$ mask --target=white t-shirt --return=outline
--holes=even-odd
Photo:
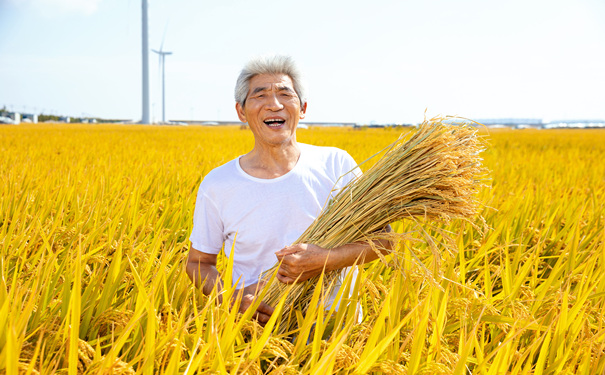
[[[197,196],[192,233],[190,237],[193,248],[208,254],[218,254],[224,244],[225,253],[228,257],[233,249],[233,275],[234,285],[241,276],[238,287],[247,286],[256,282],[261,274],[277,263],[275,252],[295,242],[319,214],[330,198],[355,177],[361,174],[354,159],[345,151],[331,147],[322,147],[298,143],[301,153],[298,161],[294,168],[286,174],[274,179],[262,179],[251,176],[242,170],[238,158],[210,171],[200,185]]]

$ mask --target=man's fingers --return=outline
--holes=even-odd
[[[269,321],[270,317],[271,316],[257,311],[254,316],[255,319],[263,326],[265,326],[268,321]]]
[[[292,283],[297,276],[296,272],[293,272],[288,264],[282,263],[279,268],[276,276],[278,280],[284,283]]]
[[[266,303],[265,302],[261,302],[258,307],[257,310],[259,312],[269,316],[273,314],[274,310],[274,308]]]
[[[297,250],[296,250],[292,248],[285,248],[281,250],[275,253],[275,254],[279,261],[280,260],[286,256],[289,255],[297,253]]]
[[[246,296],[243,296],[241,301],[240,302],[239,310],[242,314],[250,307],[253,302],[253,297],[249,295],[244,295]]]
[[[276,277],[280,282],[287,284],[291,284],[297,282],[302,282],[307,280],[313,276],[315,275],[313,273],[305,272],[296,273],[294,274],[290,272],[285,272],[280,269],[277,274]]]
[[[290,284],[294,282],[296,280],[292,278],[284,275],[278,274],[276,276],[279,281],[286,284]]]
[[[255,319],[264,326],[267,323],[274,311],[274,308],[266,303],[261,301],[259,305],[253,315],[254,320]],[[242,299],[239,310],[243,314],[249,308],[253,305],[254,301],[254,297],[251,295],[245,295]]]
[[[268,322],[270,318],[274,311],[274,308],[267,304],[263,302],[261,302],[258,307],[253,317],[263,326]]]

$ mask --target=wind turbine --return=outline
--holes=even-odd
[[[148,54],[149,50],[148,41],[148,5],[147,0],[142,0],[142,111],[141,124],[150,124],[150,109],[149,102],[150,104],[149,75],[149,59]]]
[[[162,71],[162,123],[166,123],[165,114],[165,56],[167,55],[171,55],[172,53],[173,52],[169,52],[163,51],[163,44],[164,40],[163,39],[159,51],[151,50],[159,55],[160,63]]]

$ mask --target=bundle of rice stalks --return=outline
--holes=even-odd
[[[308,229],[301,236],[297,242],[314,244],[328,249],[358,241],[377,241],[393,235],[382,231],[390,223],[406,219],[423,219],[447,222],[455,218],[468,220],[476,215],[478,206],[475,196],[480,186],[480,181],[485,172],[480,155],[484,148],[475,128],[467,124],[453,125],[450,118],[437,117],[423,122],[415,133],[403,135],[387,149],[386,153],[367,172],[344,187],[329,203]],[[290,318],[282,320],[279,331],[283,333],[296,327],[295,311],[299,310],[304,316],[319,277],[323,277],[324,297],[331,293],[330,288],[342,273],[338,271],[332,271],[295,285],[288,295],[283,316]],[[275,280],[269,285],[265,301],[274,307],[289,286]],[[280,265],[277,265],[266,273],[270,274]]]

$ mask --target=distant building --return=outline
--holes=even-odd
[[[38,123],[38,115],[36,114],[22,114],[22,121],[25,122]]]
[[[12,112],[2,111],[4,112],[0,112],[0,123],[17,125],[21,123],[21,114],[17,112]]]
[[[13,124],[13,120],[9,117],[5,116],[1,114],[0,115],[0,124]]]

